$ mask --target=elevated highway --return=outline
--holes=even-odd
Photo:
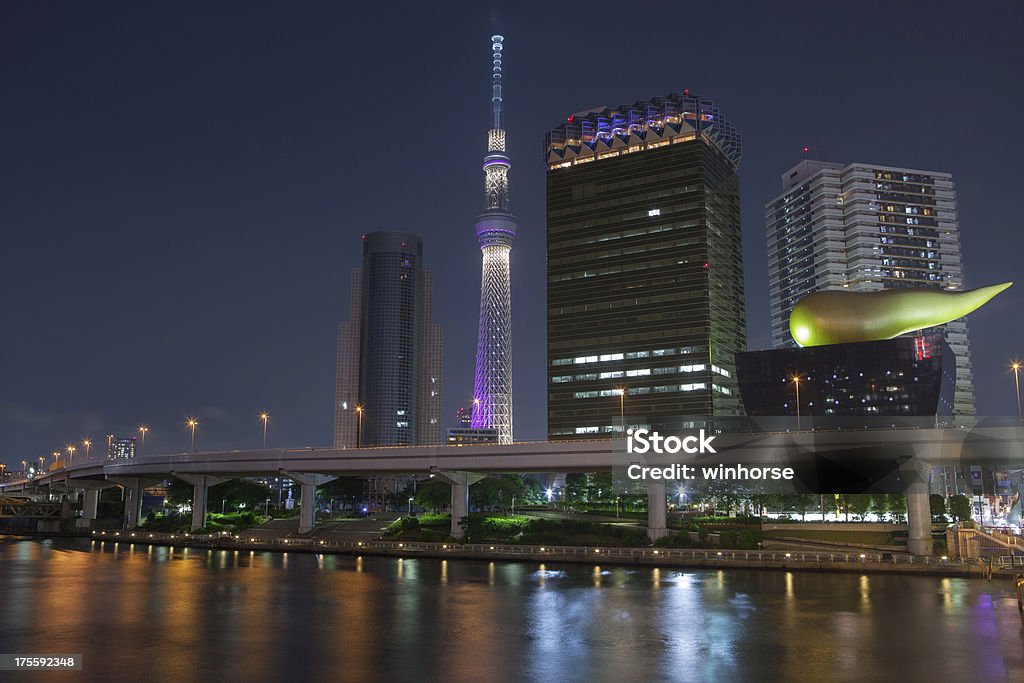
[[[138,524],[143,488],[173,476],[194,486],[193,529],[205,524],[207,487],[235,477],[286,476],[301,485],[300,533],[313,528],[316,487],[339,476],[394,474],[434,474],[452,483],[452,535],[462,535],[458,520],[468,513],[468,487],[489,473],[604,472],[636,461],[645,465],[700,464],[791,465],[795,463],[889,463],[906,479],[911,552],[922,552],[930,542],[930,513],[928,504],[926,467],[987,462],[1024,463],[1024,430],[1020,427],[994,427],[973,429],[937,428],[856,429],[717,434],[714,443],[716,454],[655,456],[626,453],[625,439],[426,446],[340,449],[326,448],[269,449],[146,455],[127,460],[74,460],[31,479],[14,480],[0,486],[0,493],[47,489],[68,493],[85,491],[84,519],[94,519],[99,488],[116,485],[127,488],[126,524],[129,529]],[[666,482],[648,482],[650,536],[657,537],[666,534]]]

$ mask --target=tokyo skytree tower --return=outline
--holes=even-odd
[[[491,127],[488,133],[488,149],[483,165],[485,176],[485,211],[475,219],[475,232],[482,251],[482,276],[478,341],[475,374],[472,428],[497,430],[499,444],[508,444],[513,442],[510,268],[509,257],[517,232],[518,220],[508,209],[508,174],[510,159],[505,152],[505,133],[502,122],[502,63],[503,35],[494,35],[492,39],[492,110]]]

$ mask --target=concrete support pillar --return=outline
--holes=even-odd
[[[299,529],[298,534],[307,534],[315,530],[316,496],[316,488],[337,478],[333,476],[311,473],[297,473],[289,472],[284,474],[301,485]]]
[[[910,553],[916,555],[931,555],[933,551],[933,542],[931,532],[931,521],[930,498],[927,485],[922,483],[913,485],[912,489],[907,492],[908,537],[907,546]]]
[[[907,505],[908,533],[907,548],[909,553],[915,555],[930,556],[933,551],[933,542],[931,532],[931,515],[928,482],[927,478],[930,467],[921,461],[914,459],[900,466],[901,475],[907,483],[906,497]]]
[[[434,471],[433,473],[439,476],[451,484],[451,536],[458,539],[465,535],[465,530],[459,520],[469,515],[469,487],[483,478],[484,475],[461,471]]]
[[[664,481],[648,481],[648,537],[653,541],[663,537],[667,535],[667,496],[666,485]]]
[[[206,516],[207,516],[208,492],[209,485],[205,476],[199,476],[193,486],[192,513],[192,519],[190,529],[194,531],[205,526]]]
[[[194,531],[205,526],[207,512],[208,494],[209,487],[214,486],[227,480],[226,478],[203,475],[187,475],[172,473],[176,477],[193,486],[192,515],[191,530]]]
[[[469,484],[453,484],[451,490],[451,535],[455,538],[460,538],[465,535],[465,530],[460,521],[469,514]]]
[[[85,490],[82,506],[82,516],[77,521],[76,525],[80,528],[88,529],[92,527],[97,517],[98,511],[98,504],[100,496],[100,489],[96,488],[90,488]]]
[[[144,484],[140,479],[136,479],[131,485],[126,488],[125,505],[125,529],[133,529],[139,526],[141,518],[142,502]]]
[[[316,504],[316,484],[301,484],[299,534],[303,534],[311,532],[315,527],[316,522],[315,518]]]
[[[134,477],[109,477],[108,480],[122,487],[123,491],[124,510],[123,517],[123,528],[128,529],[134,528],[139,525],[142,500],[142,493],[147,484],[142,478]]]

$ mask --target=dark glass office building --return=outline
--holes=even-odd
[[[680,417],[741,414],[733,354],[745,350],[745,321],[738,175],[741,136],[710,101],[682,92],[644,102],[575,114],[546,136],[547,185],[548,323],[548,434],[553,440],[621,435],[622,424],[663,429],[682,426]]]
[[[866,416],[911,417],[951,416],[956,385],[956,357],[940,333],[879,341],[747,352],[736,355],[741,397],[748,414],[753,417],[797,416],[797,387],[794,378],[799,378],[799,414],[805,418],[862,418]]]
[[[432,274],[423,268],[423,244],[417,235],[401,232],[376,232],[363,236],[363,266],[353,272],[350,321],[339,324],[338,363],[335,420],[335,447],[435,444],[441,442],[440,429],[442,336],[441,327],[432,322]]]

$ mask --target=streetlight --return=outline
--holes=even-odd
[[[141,456],[144,449],[145,438],[146,434],[149,430],[148,426],[141,425],[137,428],[141,435],[141,440],[140,444],[139,455]]]
[[[86,458],[88,462],[90,458],[91,439],[85,438],[82,443],[86,449]]]
[[[800,415],[801,417],[800,408],[800,384],[801,378],[799,374],[792,376],[791,379],[795,386],[796,398],[797,422],[797,430],[800,431]]]
[[[363,414],[364,410],[362,406],[357,404],[355,408],[357,415],[357,442],[356,446],[357,448],[361,447],[361,434]]]
[[[222,499],[222,516],[226,514],[225,513],[226,499]]]
[[[1021,419],[1021,397],[1019,379],[1019,371],[1022,365],[1020,362],[1015,361],[1010,366],[1014,373],[1017,402],[1018,419]]]
[[[414,498],[409,496],[408,501],[408,516],[411,517],[412,515],[412,505]]]
[[[22,460],[21,462],[23,467],[22,472],[23,470],[23,473],[28,471],[28,465],[26,460]]]
[[[616,496],[615,500],[616,504],[616,517],[619,518],[620,516],[620,507],[619,509],[620,497]]]
[[[269,418],[269,414],[264,411],[259,414],[259,418],[263,423],[263,448],[266,449],[267,433],[267,427]]]
[[[196,428],[198,424],[198,420],[190,417],[185,424],[191,429],[191,443],[192,453],[196,452],[195,439]]]
[[[74,453],[76,450],[75,446],[69,444],[66,448],[69,455],[69,459],[67,464],[68,466],[72,464],[73,460]]]

